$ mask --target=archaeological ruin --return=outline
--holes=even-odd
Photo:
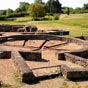
[[[70,37],[66,37],[45,32],[38,32],[38,31],[37,27],[33,26],[17,25],[0,25],[0,61],[3,60],[11,60],[11,64],[14,64],[15,67],[12,66],[12,69],[18,69],[16,70],[19,72],[23,82],[30,81],[34,81],[34,80],[46,77],[58,76],[61,75],[71,80],[76,79],[88,79],[88,42],[88,37],[84,36],[74,38]],[[4,79],[0,79],[0,80],[0,81]],[[11,70],[13,71],[15,70]],[[10,65],[10,62],[9,63]],[[7,66],[8,68],[8,65]]]

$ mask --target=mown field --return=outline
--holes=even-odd
[[[0,24],[29,24],[36,25],[40,31],[41,30],[43,29],[44,30],[61,29],[70,31],[70,36],[79,36],[83,34],[87,36],[88,36],[88,14],[70,14],[69,16],[64,14],[65,15],[61,14],[60,17],[60,19],[58,20],[52,20],[38,21],[31,21],[31,17],[23,17],[15,18],[14,21],[0,21]]]

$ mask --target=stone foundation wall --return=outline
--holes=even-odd
[[[83,40],[88,40],[88,36],[78,36],[80,37],[75,37]]]
[[[50,32],[50,30],[48,34],[60,35],[69,35],[69,31],[62,31],[64,32],[58,31],[54,31]]]
[[[88,57],[88,50],[86,49],[82,50],[84,49],[74,52],[69,53],[73,55],[74,55],[85,58],[86,60]]]
[[[27,39],[32,40],[57,40],[64,41],[69,43],[72,42],[70,43],[75,43],[80,45],[84,45],[84,47],[86,43],[82,40],[75,38],[67,38],[62,36],[58,36],[45,34],[24,34],[20,35],[16,35],[4,37],[1,38],[4,39],[6,38],[9,42],[10,40],[8,39],[12,38],[14,40],[23,40]]]
[[[66,60],[79,65],[84,67],[88,67],[88,60],[87,60],[84,58],[74,55],[67,53],[65,53],[65,56]]]
[[[19,28],[23,28],[24,25],[0,25],[0,32],[17,32],[18,27]]]
[[[88,79],[88,69],[82,68],[78,69],[80,68],[71,68],[65,65],[62,65],[61,68],[62,75],[66,78],[71,79]]]
[[[20,73],[22,77],[22,81],[27,82],[25,81],[30,81],[35,79],[35,77],[32,71],[28,65],[26,63],[18,51],[12,51],[12,60],[13,60],[15,65]]]

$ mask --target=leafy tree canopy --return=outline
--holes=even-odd
[[[35,0],[35,3],[40,3],[41,5],[42,1],[43,0]]]
[[[86,4],[84,4],[83,8],[86,10],[88,10],[88,3]]]
[[[60,0],[48,0],[48,2],[46,4],[47,11],[53,14],[53,13],[57,13],[61,12],[61,5],[59,1]]]
[[[28,11],[31,17],[32,16],[33,18],[44,17],[45,13],[44,7],[40,4],[38,3],[34,3],[30,5]]]
[[[30,4],[26,2],[20,2],[20,3],[19,7],[14,11],[18,12],[23,11],[27,11]]]

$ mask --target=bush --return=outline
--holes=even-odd
[[[31,16],[35,19],[39,18],[40,17],[44,17],[45,15],[45,11],[43,5],[36,3],[32,4],[29,6],[28,12],[30,15]]]
[[[19,17],[23,17],[29,15],[28,13],[24,12],[18,12],[20,13],[15,12],[7,16],[8,18]]]
[[[58,14],[54,14],[54,18],[52,19],[56,20],[59,20],[59,15]]]
[[[5,15],[1,15],[0,18],[0,20],[7,20],[7,16]]]

